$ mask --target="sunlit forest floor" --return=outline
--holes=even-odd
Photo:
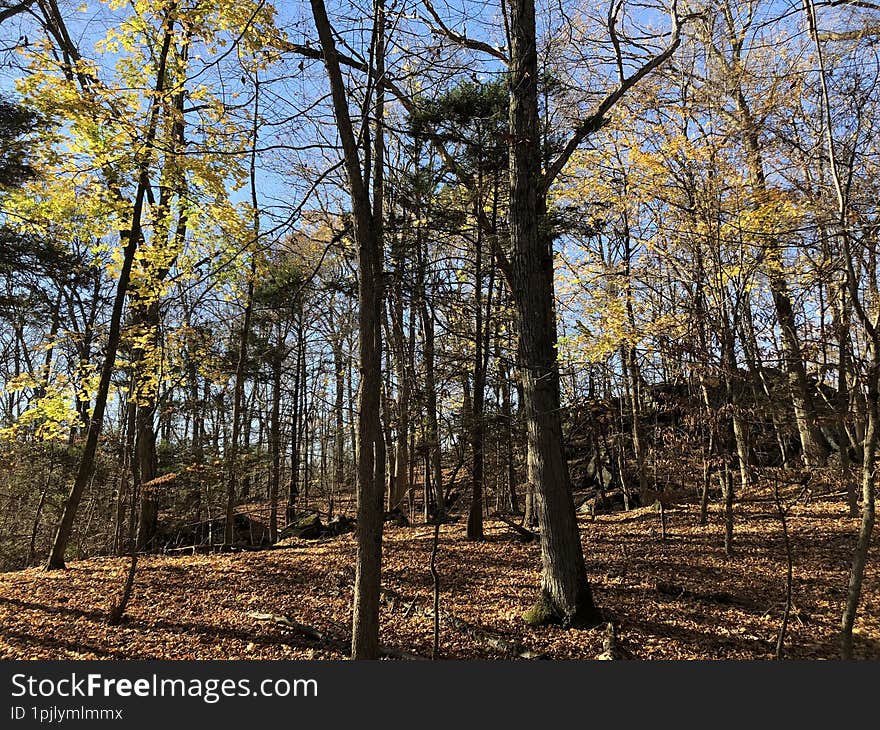
[[[282,549],[225,554],[143,557],[139,563],[135,587],[124,622],[115,628],[106,624],[107,609],[121,589],[129,560],[121,558],[97,558],[71,563],[67,571],[45,572],[39,569],[0,574],[0,658],[131,659],[341,659],[349,628],[355,549],[353,534],[319,541],[289,540]],[[667,509],[668,538],[661,540],[658,513],[652,508],[582,519],[582,539],[597,602],[617,627],[622,652],[636,659],[771,659],[784,606],[786,562],[782,529],[771,494],[754,494],[736,504],[735,555],[728,560],[723,551],[723,527],[717,505],[711,506],[708,526],[698,526],[698,504],[676,504]],[[461,522],[441,528],[437,561],[441,587],[440,657],[451,659],[499,659],[523,656],[557,659],[592,659],[601,653],[604,630],[533,629],[523,623],[520,613],[534,601],[541,557],[537,543],[524,543],[503,523],[489,519],[484,543],[467,542]],[[786,644],[788,658],[837,658],[837,636],[858,520],[847,517],[842,496],[821,496],[795,502],[791,494],[788,520],[793,550],[793,605]],[[381,637],[389,651],[430,657],[432,640],[432,579],[428,568],[434,528],[423,526],[386,528]],[[880,555],[874,538],[855,633],[855,656],[880,659]],[[296,624],[314,628],[320,637]]]

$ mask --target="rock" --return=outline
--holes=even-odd
[[[336,536],[347,533],[352,532],[355,525],[354,520],[344,515],[336,515],[328,522],[325,533],[331,536]]]
[[[399,527],[409,527],[410,524],[409,520],[403,511],[398,507],[397,507],[389,511],[385,512],[384,519],[385,522],[392,522]]]
[[[614,490],[602,494],[601,492],[583,502],[578,508],[577,513],[584,514],[593,516],[601,514],[608,514],[623,510],[625,502],[622,490]],[[629,496],[629,503],[630,509],[641,507],[641,502],[639,496],[636,492],[631,492]]]
[[[599,499],[597,495],[584,501],[577,509],[578,514],[595,516],[596,512],[596,506]]]
[[[587,485],[602,486],[607,489],[613,483],[614,477],[605,460],[600,457],[599,458],[594,454],[587,463],[585,471],[585,480]]]
[[[312,513],[288,525],[280,532],[279,537],[283,539],[292,537],[304,539],[317,539],[321,537],[324,532],[324,526],[321,521],[319,513]]]

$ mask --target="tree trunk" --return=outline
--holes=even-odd
[[[232,429],[226,452],[226,496],[224,534],[224,545],[228,548],[234,543],[234,510],[238,494],[238,450],[242,421],[242,414],[247,411],[244,390],[248,353],[248,341],[251,324],[253,304],[254,281],[256,274],[256,253],[252,252],[251,256],[242,326],[238,344],[238,356],[234,379],[233,396]]]
[[[345,481],[344,462],[345,436],[344,411],[345,377],[345,363],[343,358],[341,334],[338,339],[334,339],[333,348],[335,379],[335,401],[334,416],[335,420],[334,441],[334,487],[337,492],[341,493]]]
[[[510,7],[511,36],[509,81],[511,134],[509,220],[512,247],[511,268],[519,338],[519,352],[528,440],[528,476],[534,487],[541,533],[542,565],[542,595],[525,619],[536,624],[555,619],[567,625],[597,625],[601,619],[588,581],[562,441],[551,238],[542,186],[537,88],[538,76],[534,0],[512,0]]]
[[[301,441],[301,425],[303,405],[301,396],[302,392],[301,381],[305,379],[303,370],[305,343],[303,329],[303,321],[301,303],[298,307],[296,329],[297,337],[294,378],[290,451],[291,461],[291,471],[286,511],[286,523],[292,523],[296,518],[296,504],[299,493],[299,488]]]
[[[503,438],[506,467],[506,508],[512,514],[519,514],[519,509],[516,491],[516,469],[514,459],[514,418],[511,406],[511,391],[508,367],[504,364],[500,364],[501,392],[501,410],[505,425]],[[496,361],[501,363],[500,353]]]
[[[115,361],[121,337],[122,316],[136,250],[142,239],[142,213],[149,181],[150,152],[140,165],[137,188],[131,216],[131,229],[121,232],[126,241],[109,324],[108,337],[93,410],[88,425],[83,453],[55,535],[46,568],[50,570],[65,568],[65,556],[77,511],[86,487],[92,478]],[[151,152],[158,125],[161,98],[164,92],[165,80],[165,70],[173,29],[169,21],[158,58],[155,93],[152,104],[144,148]]]
[[[395,451],[394,476],[389,495],[389,509],[400,508],[409,488],[408,480],[409,470],[409,418],[411,385],[408,364],[408,356],[409,348],[404,323],[403,281],[405,274],[405,257],[401,250],[402,242],[398,236],[394,259],[395,263],[393,290],[393,304],[391,308],[391,329],[393,345],[393,352],[397,381],[397,438]]]
[[[384,169],[382,77],[384,73],[384,4],[377,2],[375,23],[377,92],[375,139],[376,147],[372,204],[361,167],[356,138],[349,113],[347,97],[332,29],[323,0],[310,0],[313,16],[323,51],[337,127],[342,145],[353,211],[354,237],[358,247],[358,310],[360,370],[359,415],[358,419],[357,552],[353,615],[352,659],[374,659],[379,657],[379,601],[383,518],[382,511],[384,460],[380,414],[381,375],[382,229],[382,174]]]
[[[782,353],[795,417],[802,446],[804,462],[809,466],[825,464],[830,450],[827,441],[819,426],[811,387],[807,376],[790,293],[784,273],[784,262],[775,242],[771,242],[766,251],[767,274],[771,293],[782,336]],[[736,103],[740,118],[744,143],[756,205],[762,204],[769,197],[757,126],[742,91],[736,93]]]
[[[841,658],[846,659],[853,659],[853,645],[852,634],[860,597],[862,585],[875,518],[875,472],[878,443],[880,439],[880,342],[875,338],[872,344],[872,360],[867,371],[867,419],[862,470],[862,517],[850,572],[846,603],[841,622]]]
[[[725,556],[732,557],[733,551],[734,518],[733,516],[734,488],[733,475],[729,468],[725,467],[720,474],[722,495],[724,506],[724,522],[725,526],[724,537]]]
[[[425,253],[422,248],[422,232],[419,224],[416,243],[419,260],[419,308],[424,340],[423,354],[425,373],[424,391],[425,395],[426,438],[425,444],[430,470],[431,493],[425,495],[434,499],[433,512],[435,520],[442,521],[445,517],[445,503],[443,487],[442,458],[438,413],[438,405],[435,372],[435,337],[433,313],[427,302]],[[430,511],[430,505],[426,505],[426,509]]]
[[[482,247],[482,227],[478,225],[475,252],[474,306],[475,318],[475,334],[473,384],[473,394],[470,412],[470,437],[472,453],[472,497],[469,511],[466,534],[468,540],[483,541],[484,440],[483,409],[485,385],[483,342],[483,284]],[[478,185],[475,205],[479,209],[482,205],[480,190]]]
[[[273,354],[272,367],[272,398],[270,432],[271,468],[269,491],[270,512],[269,523],[269,541],[274,544],[277,540],[278,528],[278,498],[280,486],[281,470],[281,424],[280,419],[281,387],[283,356],[282,350],[283,340],[280,322],[276,327],[276,350]]]

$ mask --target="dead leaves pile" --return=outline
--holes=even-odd
[[[293,542],[284,549],[246,553],[142,558],[125,621],[118,628],[106,625],[107,612],[125,577],[127,559],[97,558],[74,563],[65,571],[47,572],[37,569],[0,574],[0,659],[340,659],[350,632],[355,545],[351,534],[318,543]],[[736,503],[735,556],[724,557],[722,517],[714,510],[706,527],[697,525],[697,506],[684,504],[667,510],[668,538],[661,541],[658,516],[651,508],[601,517],[582,523],[582,538],[596,600],[616,629],[620,648],[635,659],[770,659],[784,606],[785,550],[773,503],[759,496]],[[605,624],[594,630],[534,629],[524,625],[520,614],[533,602],[539,581],[540,552],[537,544],[523,544],[503,523],[489,520],[484,543],[466,542],[462,523],[442,526],[438,556],[442,615],[455,617],[441,622],[441,657],[447,659],[511,659],[507,646],[523,647],[529,655],[557,659],[592,659],[602,653]],[[794,551],[793,609],[786,646],[787,658],[836,658],[837,634],[857,526],[839,497],[794,504],[788,516]],[[387,528],[382,578],[386,596],[381,609],[381,643],[401,652],[430,657],[432,638],[430,555],[433,528]],[[874,540],[856,627],[856,655],[880,659],[880,559]],[[254,619],[268,613],[289,617],[291,625]],[[299,623],[318,630],[314,634],[296,629]],[[485,636],[503,637],[502,641],[480,640]]]

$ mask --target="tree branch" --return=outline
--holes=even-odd
[[[673,1],[670,13],[672,27],[670,40],[666,48],[647,62],[631,75],[625,78],[600,102],[595,111],[580,123],[563,149],[547,169],[541,183],[541,193],[545,194],[577,148],[591,135],[600,129],[606,122],[606,116],[617,103],[639,82],[670,59],[681,43],[681,28],[684,22],[696,16],[692,14],[682,18],[678,15],[677,0]],[[612,37],[615,37],[612,28]]]
[[[36,0],[22,0],[24,1],[10,5],[4,2],[1,10],[0,8],[0,23],[2,23],[17,15],[27,10]]]
[[[465,35],[457,32],[449,28],[439,16],[430,0],[422,0],[423,4],[437,26],[436,28],[429,23],[427,23],[433,34],[444,37],[465,48],[472,50],[483,52],[505,63],[509,61],[503,50],[492,46],[487,43],[469,38]]]

